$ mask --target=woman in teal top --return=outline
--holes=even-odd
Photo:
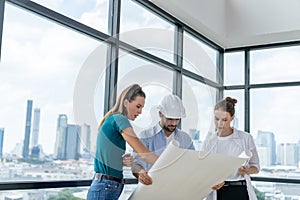
[[[133,84],[128,87],[122,92],[113,108],[105,115],[100,124],[97,139],[96,154],[95,152],[94,165],[95,175],[87,195],[87,200],[117,200],[122,192],[124,184],[123,183],[123,160],[122,156],[124,155],[126,148],[126,142],[132,147],[134,151],[138,153],[142,159],[153,165],[157,158],[158,158],[156,154],[148,150],[141,142],[136,135],[129,121],[130,120],[134,120],[141,113],[144,106],[146,96],[141,87],[137,84]]]

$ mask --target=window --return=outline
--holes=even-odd
[[[1,181],[11,181],[15,179],[22,180],[32,180],[32,176],[40,180],[42,175],[43,180],[55,179],[56,175],[60,174],[62,179],[67,179],[90,178],[91,174],[81,174],[81,170],[76,172],[71,170],[64,175],[63,171],[59,169],[59,166],[68,164],[72,165],[72,163],[55,163],[52,167],[58,171],[52,174],[50,179],[45,172],[50,169],[45,164],[40,170],[34,170],[29,167],[30,163],[38,162],[45,163],[51,160],[55,159],[55,152],[61,147],[60,143],[56,145],[57,137],[58,119],[65,120],[69,133],[77,137],[84,132],[83,123],[90,125],[92,130],[94,130],[90,121],[82,121],[74,118],[74,106],[73,97],[77,82],[77,76],[81,73],[86,61],[89,56],[100,43],[94,40],[79,34],[78,33],[57,25],[11,5],[6,3],[3,33],[3,48],[0,66],[0,96],[1,102],[0,106],[2,115],[0,116],[1,126],[4,130],[4,144],[3,153],[7,161],[1,168]],[[64,159],[72,158],[77,159],[80,153],[83,153],[79,147]],[[77,145],[79,138],[72,143]],[[106,61],[101,59],[98,63]],[[26,154],[24,158],[24,148]]]
[[[198,82],[190,78],[183,76],[183,93],[182,97],[183,103],[186,109],[186,118],[182,118],[182,129],[190,135],[194,141],[195,148],[200,150],[201,145],[205,138],[208,133],[212,131],[213,113],[213,107],[215,103],[216,95],[216,90],[204,84]]]
[[[216,82],[217,79],[216,74],[217,70],[216,65],[216,60],[217,52],[187,32],[184,32],[183,49],[183,68],[184,68],[199,75],[209,79]]]
[[[244,76],[245,78],[245,72],[244,52],[236,52],[232,53],[225,53],[224,56],[224,85],[243,85],[245,81]]]
[[[175,26],[165,20],[145,9],[135,2],[128,0],[122,0],[121,5],[121,10],[120,39],[128,43],[149,53],[173,63],[174,43],[174,32]]]
[[[157,107],[160,103],[163,97],[168,94],[172,94],[173,75],[173,71],[164,68],[155,64],[142,59],[121,50],[119,65],[118,84],[118,94],[129,85],[135,83],[140,84],[146,94],[145,106],[142,113],[133,123],[137,131],[138,132],[142,130],[146,129],[156,124],[159,119]]]
[[[260,154],[268,156],[262,156],[261,161],[261,165],[265,167],[269,167],[277,165],[296,167],[298,166],[299,158],[299,153],[298,149],[300,139],[299,135],[298,120],[299,116],[298,111],[300,108],[298,101],[300,92],[300,86],[295,87],[252,89],[250,93],[250,114],[250,126],[251,132],[255,135],[259,152]]]

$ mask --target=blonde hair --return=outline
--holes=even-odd
[[[99,130],[100,128],[103,123],[110,115],[115,114],[122,114],[126,116],[127,116],[127,110],[125,106],[124,105],[124,101],[127,100],[130,102],[136,99],[137,96],[140,96],[146,98],[146,96],[142,89],[140,85],[136,84],[132,84],[122,91],[115,104],[105,115],[101,121],[98,127]]]

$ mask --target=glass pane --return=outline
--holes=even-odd
[[[256,190],[256,194],[258,199],[273,200],[281,199],[288,200],[296,200],[300,198],[300,185],[298,184],[278,183],[259,181],[252,181],[252,183]],[[269,171],[267,177],[272,177],[274,172],[270,171]],[[281,171],[284,173],[284,170]]]
[[[122,0],[121,13],[120,35],[120,39],[128,43],[149,53],[159,57],[173,63],[174,43],[174,31],[175,27],[171,24],[133,1],[129,0]]]
[[[142,114],[138,116],[137,120],[134,120],[133,124],[137,133],[143,130],[151,127],[155,125],[159,121],[159,117],[157,107],[161,101],[164,96],[172,93],[173,83],[173,71],[164,68],[155,64],[149,62],[127,53],[121,50],[119,63],[118,86],[118,94],[129,85],[135,83],[140,84],[146,94],[146,99]]]
[[[256,137],[256,143],[260,157],[261,167],[266,170],[280,169],[285,169],[286,174],[284,177],[296,178],[293,174],[293,169],[298,167],[299,159],[299,146],[300,142],[299,127],[299,113],[300,105],[298,101],[300,97],[300,87],[275,88],[259,89],[251,89],[250,110],[251,115],[250,122],[251,131]],[[281,176],[281,171],[276,172],[271,176]]]
[[[4,132],[3,156],[6,161],[1,166],[1,181],[24,180],[46,180],[91,178],[93,166],[86,163],[78,167],[79,163],[78,159],[91,159],[91,139],[97,127],[97,120],[92,106],[92,112],[86,108],[93,103],[93,98],[97,77],[92,77],[95,73],[94,65],[105,65],[105,52],[101,55],[97,55],[98,62],[94,64],[90,59],[99,42],[65,28],[13,6],[6,4],[3,34],[2,54],[0,66],[0,108],[1,112],[0,119],[1,123],[0,127]],[[65,157],[59,157],[57,152],[62,152],[62,147],[66,147],[64,153]],[[54,161],[54,159],[75,160],[73,162],[65,161]],[[97,102],[97,109],[102,110],[101,103]],[[65,170],[66,165],[75,170]],[[86,100],[82,102],[84,96]]]
[[[109,0],[100,0],[102,1],[97,0],[79,1],[61,0],[57,1],[51,0],[33,0],[33,1],[46,7],[57,12],[73,19],[100,31],[107,33],[108,31],[108,4]]]
[[[244,80],[245,74],[244,76],[245,71],[244,62],[244,52],[237,52],[233,53],[225,53],[224,56],[224,85],[243,85],[245,78]]]
[[[215,103],[216,95],[216,91],[215,89],[184,76],[183,79],[183,103],[186,109],[187,117],[182,119],[182,130],[188,133],[192,138],[196,149],[200,150],[202,144],[207,134],[211,131],[213,119],[213,107]]]
[[[216,62],[217,52],[187,32],[184,32],[183,44],[183,68],[184,68],[199,75],[209,79],[213,81],[216,81],[216,71],[217,73]]]
[[[239,102],[237,102],[235,107],[236,111],[234,120],[233,120],[231,125],[236,128],[240,130],[245,130],[244,123],[244,115],[245,107],[244,90],[225,90],[224,93],[224,98],[228,96],[236,99]]]
[[[251,62],[250,69],[250,83],[253,84],[262,83],[281,82],[285,82],[300,81],[300,62],[299,58],[300,52],[300,46],[296,46],[294,47],[276,48],[264,50],[259,50],[251,52],[250,55]]]

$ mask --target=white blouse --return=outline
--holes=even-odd
[[[217,153],[233,156],[238,156],[244,151],[248,152],[249,151],[253,154],[249,161],[246,165],[246,167],[256,166],[260,171],[259,159],[255,144],[253,138],[249,133],[234,129],[232,134],[226,137],[218,137],[217,134],[208,135],[204,142],[202,147],[202,151]],[[247,185],[247,189],[249,196],[250,200],[257,200],[257,198],[253,187],[251,183],[250,177],[248,174],[242,175],[238,175],[238,168],[235,173],[234,173],[225,180],[231,181],[236,180],[246,179]],[[216,200],[216,192],[214,189],[206,198],[206,200]]]

